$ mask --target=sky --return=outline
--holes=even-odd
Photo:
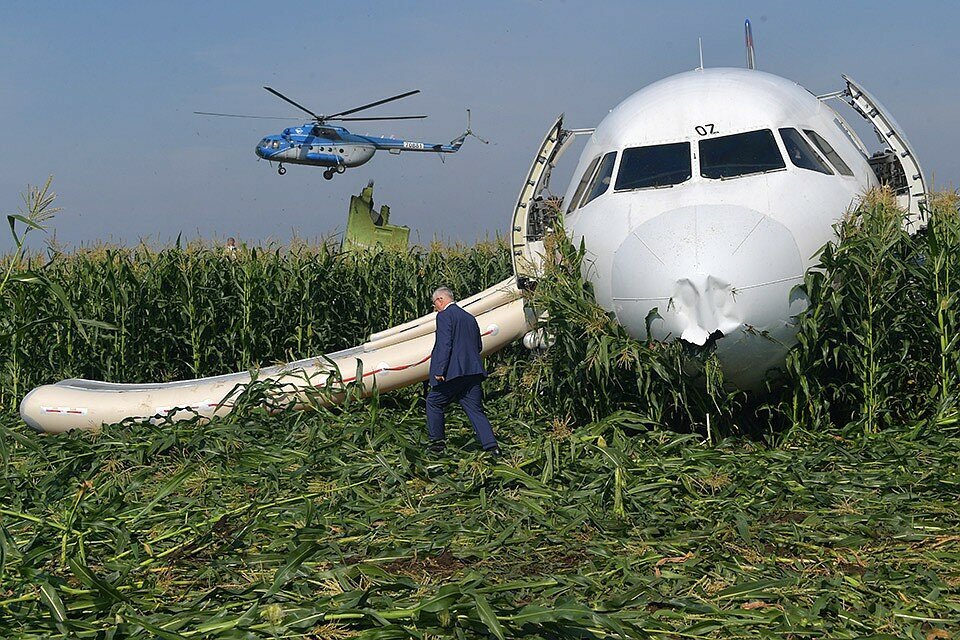
[[[744,66],[743,20],[752,19],[758,68],[794,80],[818,95],[843,88],[841,72],[856,79],[885,104],[905,130],[934,188],[960,187],[957,114],[960,103],[960,3],[952,2],[722,2],[593,2],[510,0],[475,2],[214,2],[32,2],[6,3],[0,29],[0,110],[5,153],[0,154],[0,213],[17,213],[26,187],[52,177],[60,211],[46,237],[67,248],[107,243],[167,245],[177,238],[283,244],[295,236],[309,240],[343,233],[350,196],[374,179],[376,203],[391,205],[391,222],[410,226],[412,242],[470,242],[507,234],[515,200],[539,144],[556,115],[563,111],[567,127],[595,127],[619,101],[654,81],[699,66],[698,37],[702,41],[705,67]],[[458,154],[440,159],[432,154],[378,154],[370,162],[326,182],[317,168],[291,165],[285,177],[253,153],[258,140],[287,126],[279,121],[203,117],[194,110],[297,117],[299,112],[262,89],[269,84],[317,113],[332,113],[416,88],[421,94],[372,110],[367,115],[430,114],[424,121],[352,123],[352,131],[432,142],[449,142],[465,128],[467,107],[473,112],[473,129],[491,144],[469,139]],[[562,194],[580,152],[570,149],[554,177],[553,192]],[[0,253],[13,249],[11,236],[0,234]]]

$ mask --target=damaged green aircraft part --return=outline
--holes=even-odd
[[[376,245],[386,248],[403,250],[407,248],[410,231],[408,227],[389,224],[390,208],[382,204],[378,212],[374,210],[373,193],[373,185],[372,180],[362,191],[359,196],[351,196],[347,225],[342,246],[343,251],[349,251],[371,248]]]

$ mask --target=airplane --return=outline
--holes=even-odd
[[[326,124],[332,121],[364,121],[422,119],[426,115],[369,117],[344,117],[351,114],[416,94],[420,91],[413,90],[330,115],[319,115],[270,87],[264,89],[313,117],[313,121],[294,127],[287,127],[279,134],[265,136],[257,145],[255,151],[260,158],[279,163],[278,174],[283,176],[286,172],[285,163],[325,167],[323,175],[327,181],[351,168],[362,165],[369,161],[377,151],[387,151],[393,155],[406,151],[448,154],[456,153],[469,135],[488,143],[472,132],[470,122],[470,110],[468,110],[468,125],[465,132],[449,143],[433,143],[378,136],[361,135],[353,133],[342,127]],[[200,115],[266,119],[286,119],[267,116],[253,116],[208,112],[193,112]]]
[[[788,349],[796,343],[797,316],[809,306],[800,286],[807,270],[815,266],[817,250],[836,237],[833,226],[870,188],[890,184],[907,214],[904,227],[913,232],[923,224],[926,185],[915,152],[888,111],[855,81],[844,74],[845,89],[818,97],[795,82],[756,69],[750,20],[745,23],[747,68],[702,68],[671,76],[639,90],[612,109],[594,130],[564,130],[561,115],[546,137],[519,198],[512,227],[514,268],[522,285],[534,286],[544,251],[543,240],[559,214],[573,242],[586,246],[583,275],[593,284],[596,299],[635,339],[661,341],[678,339],[696,347],[716,350],[726,381],[739,389],[758,390],[781,373]],[[590,135],[562,201],[562,212],[554,214],[543,197],[554,164],[576,135]],[[841,98],[873,126],[885,149],[873,155],[829,100]],[[527,347],[545,346],[543,332],[526,336]]]

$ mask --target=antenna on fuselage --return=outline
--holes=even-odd
[[[700,64],[698,69],[703,71],[704,67],[703,55],[702,42],[702,37],[698,37],[699,56]]]
[[[746,58],[747,68],[753,70],[756,68],[755,61],[755,55],[754,44],[750,19],[745,19],[745,34]]]

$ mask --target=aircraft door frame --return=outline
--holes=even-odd
[[[562,215],[559,203],[544,200],[541,195],[548,187],[552,172],[559,158],[578,134],[592,132],[593,130],[568,130],[563,128],[564,114],[561,113],[547,132],[527,175],[518,197],[511,225],[511,253],[513,268],[520,289],[531,288],[541,273],[545,250],[543,239],[552,229],[552,220]]]
[[[880,165],[889,160],[897,164],[906,183],[895,189],[898,202],[908,213],[903,227],[910,233],[914,233],[922,227],[926,216],[925,208],[927,193],[927,187],[918,158],[901,127],[886,108],[871,94],[853,79],[846,75],[841,74],[848,86],[843,94],[846,101],[865,119],[872,124],[880,140],[889,147],[885,155],[872,158],[871,166]]]

